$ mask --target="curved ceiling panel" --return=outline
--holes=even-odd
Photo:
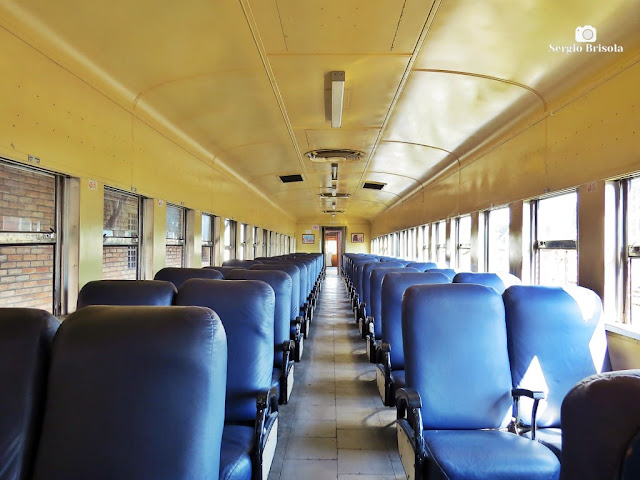
[[[422,183],[425,179],[438,173],[451,164],[457,162],[456,157],[447,152],[436,148],[422,145],[390,141],[381,141],[369,166],[369,171],[401,175],[413,178],[420,173],[416,180]]]
[[[437,147],[451,152],[459,158],[488,140],[498,132],[532,111],[542,112],[542,105],[539,98],[527,89],[510,84],[485,78],[436,72],[413,71],[381,140],[421,144]],[[419,175],[424,175],[427,171],[420,171]]]
[[[639,36],[631,33],[638,30],[640,15],[640,2],[624,0],[596,1],[582,0],[538,0],[532,1],[476,0],[448,0],[441,5],[422,49],[414,65],[414,69],[434,69],[466,72],[495,77],[524,84],[536,90],[548,100],[553,96],[560,85],[565,89],[582,79],[586,74],[611,62],[610,56],[631,55],[638,46]],[[553,50],[549,47],[580,45],[586,50],[586,43],[576,42],[576,28],[587,24],[597,28],[597,39],[594,44],[623,45],[625,52],[611,54],[580,52],[569,53]]]

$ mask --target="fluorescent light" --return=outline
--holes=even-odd
[[[331,166],[331,171],[332,181],[337,181],[338,177],[338,164],[336,163],[332,163]]]
[[[332,86],[332,103],[331,120],[332,128],[340,128],[342,123],[342,115],[344,95],[345,73],[344,71],[335,71],[331,72]]]
[[[331,195],[332,197],[336,197],[337,191],[335,184],[333,187],[332,185],[331,191]]]

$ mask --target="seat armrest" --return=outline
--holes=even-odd
[[[254,430],[255,446],[253,454],[253,470],[261,477],[263,458],[263,454],[269,433],[275,422],[278,417],[278,391],[277,387],[272,387],[267,391],[262,391],[257,394],[256,401],[257,412]],[[256,478],[256,474],[251,477]]]
[[[281,366],[283,375],[286,375],[291,365],[292,361],[290,360],[291,354],[295,349],[295,343],[290,340],[284,342],[281,346],[282,352],[282,362]]]
[[[423,435],[423,424],[421,414],[421,408],[422,404],[420,395],[414,388],[401,388],[396,391],[396,402],[397,420],[403,419],[406,420],[413,431],[413,441],[417,452],[425,452],[425,447]]]
[[[537,412],[540,400],[547,398],[545,392],[541,391],[534,391],[522,388],[516,388],[511,390],[511,394],[513,399],[513,418],[509,429],[517,433],[522,426],[520,418],[520,414],[519,401],[521,397],[527,397],[533,399],[533,404],[531,418],[531,437],[534,441],[536,437],[537,421]]]

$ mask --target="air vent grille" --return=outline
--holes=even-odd
[[[350,162],[358,161],[364,156],[364,152],[351,149],[319,149],[310,151],[305,154],[311,161],[319,163],[327,163]]]
[[[381,190],[386,184],[387,183],[369,182],[365,182],[362,187],[362,188],[366,189]]]
[[[323,210],[323,213],[330,214],[341,213],[345,213],[345,210]]]
[[[278,177],[281,179],[282,183],[285,183],[300,182],[304,180],[300,174],[294,174],[292,175],[283,175]]]
[[[334,196],[330,193],[322,193],[318,194],[318,197],[323,198],[349,198],[350,196],[350,194],[346,193],[336,193],[336,195]]]

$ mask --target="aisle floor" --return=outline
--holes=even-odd
[[[298,478],[308,480],[348,479],[397,480],[406,478],[397,451],[395,427],[395,409],[382,406],[375,382],[375,366],[368,362],[364,343],[354,322],[344,282],[335,268],[328,268],[309,337],[306,341],[302,362],[295,365],[295,383],[290,403],[280,407],[280,420],[278,446],[269,476],[270,480],[293,480]]]

